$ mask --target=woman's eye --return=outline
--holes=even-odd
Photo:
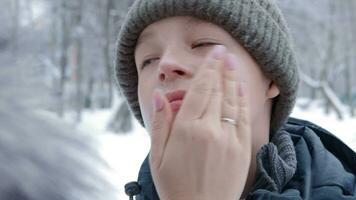
[[[158,58],[149,58],[151,59],[147,59],[142,62],[141,69],[142,69],[148,65],[149,65],[156,59]]]
[[[203,43],[199,43],[192,45],[192,48],[202,47],[206,46],[219,45],[219,44],[211,42],[201,42]]]

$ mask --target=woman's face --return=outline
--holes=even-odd
[[[262,73],[259,67],[254,60],[249,54],[228,32],[216,25],[192,17],[182,16],[163,19],[147,27],[141,34],[138,41],[135,52],[135,61],[139,77],[138,92],[139,102],[144,122],[147,130],[151,130],[151,117],[153,110],[153,90],[160,89],[163,95],[165,94],[179,90],[187,91],[198,69],[209,52],[216,45],[222,45],[226,47],[227,51],[236,55],[238,65],[237,69],[238,77],[246,83],[247,97],[250,103],[250,108],[252,127],[252,133],[259,132],[256,127],[263,127],[267,133],[262,136],[252,136],[257,137],[264,141],[268,140],[270,113],[272,103],[271,99],[279,94],[279,91],[275,84],[266,78]],[[172,107],[175,114],[179,109],[179,104]]]

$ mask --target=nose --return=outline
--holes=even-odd
[[[178,78],[191,78],[193,75],[192,67],[191,67],[189,63],[188,65],[189,59],[187,56],[184,60],[183,57],[185,56],[175,56],[171,54],[167,53],[162,56],[159,65],[159,70],[158,77],[160,81],[170,81],[174,80]]]

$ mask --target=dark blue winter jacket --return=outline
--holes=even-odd
[[[293,200],[305,199],[316,200],[356,200],[356,153],[353,151],[337,138],[322,128],[312,123],[294,118],[290,118],[284,128],[291,136],[294,144],[297,158],[297,170],[291,181],[284,187],[281,193],[273,192],[267,190],[261,189],[256,190],[249,193],[247,200],[280,200],[284,199]],[[150,172],[148,158],[146,158],[142,165],[139,173],[138,184],[140,188],[140,192],[136,199],[143,200],[158,200],[159,198],[155,189]]]

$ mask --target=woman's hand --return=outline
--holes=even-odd
[[[154,94],[155,106],[156,110],[153,117],[151,135],[150,167],[155,185],[161,200],[197,200],[201,199],[208,200],[234,200],[240,197],[244,188],[249,169],[251,157],[251,133],[249,112],[246,92],[241,81],[237,80],[236,60],[232,54],[226,53],[226,49],[218,45],[208,56],[193,79],[191,87],[187,92],[182,105],[175,119],[167,99],[156,90]],[[237,120],[237,126],[221,120],[223,118],[229,118]]]

